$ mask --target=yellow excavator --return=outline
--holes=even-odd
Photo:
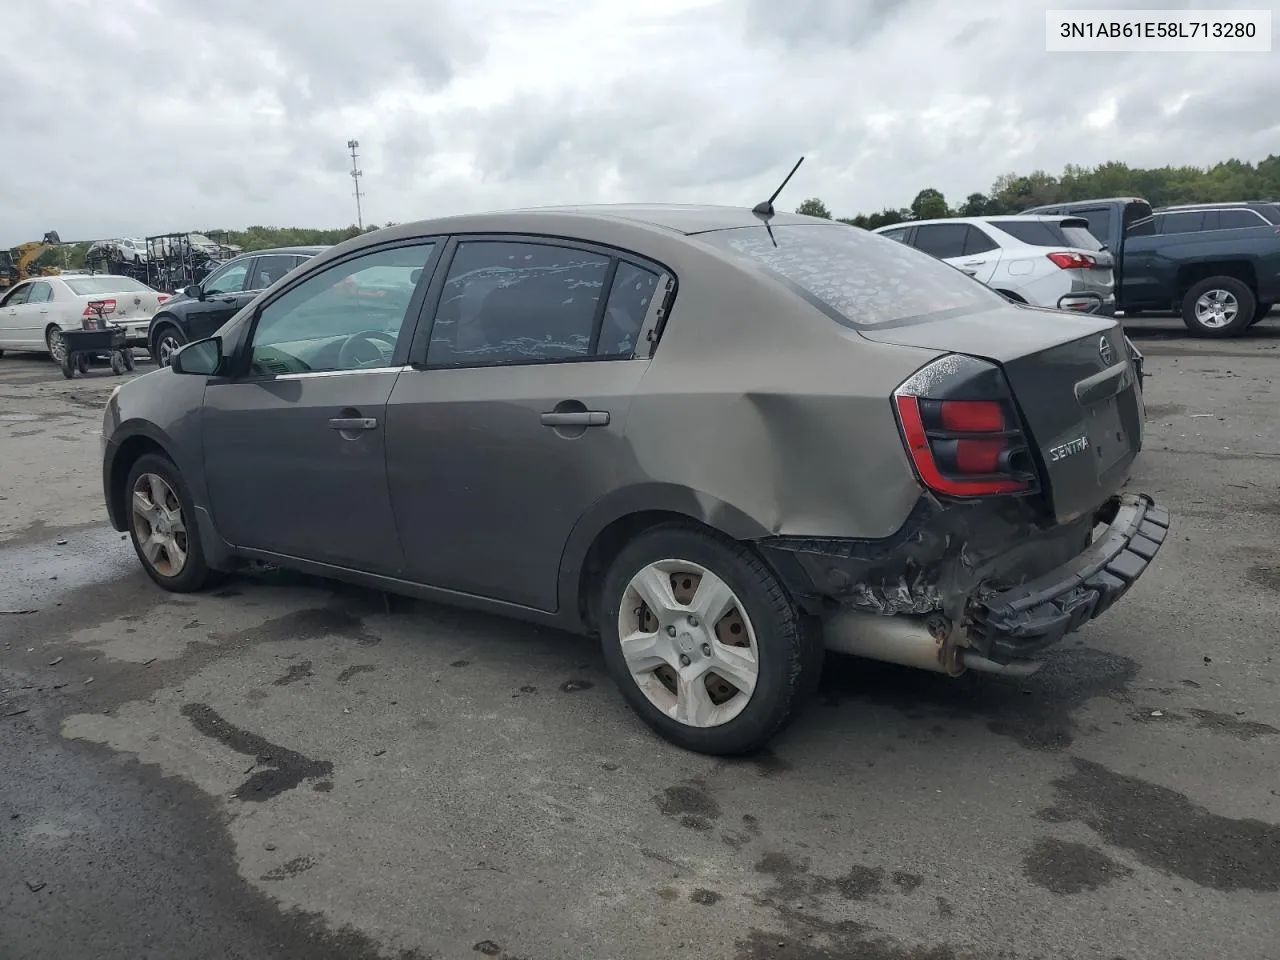
[[[36,267],[35,264],[44,253],[62,243],[57,232],[53,231],[45,234],[41,241],[33,241],[21,244],[6,251],[0,251],[0,290],[33,276],[46,275],[56,275],[61,271],[56,267]]]

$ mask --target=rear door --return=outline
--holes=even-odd
[[[611,251],[548,238],[469,237],[458,242],[444,279],[427,342],[415,343],[415,359],[424,361],[398,379],[388,406],[388,469],[393,505],[402,530],[408,576],[419,582],[546,611],[556,611],[560,560],[571,529],[591,504],[616,486],[630,463],[623,435],[632,395],[649,362],[635,357],[640,328],[663,295],[666,282],[661,267]]]
[[[365,251],[310,274],[262,305],[230,375],[209,380],[201,413],[205,471],[215,520],[222,536],[239,547],[390,576],[401,576],[403,559],[387,486],[385,408],[405,360],[416,319],[439,243],[427,238]],[[362,297],[363,282],[375,276],[382,296]]]
[[[958,261],[951,261],[967,274],[985,284],[990,283],[1001,260],[1001,249],[999,244],[992,236],[977,225],[969,223],[962,255]]]
[[[937,258],[945,261],[971,275],[972,273],[961,266],[968,237],[968,227],[966,223],[924,223],[917,226],[911,242],[912,246]]]

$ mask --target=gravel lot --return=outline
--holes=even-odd
[[[1280,322],[1266,321],[1247,340],[1190,342],[1176,319],[1139,321],[1133,335],[1149,359],[1147,442],[1131,486],[1155,493],[1174,513],[1174,532],[1155,566],[1114,610],[1070,640],[1044,672],[1022,685],[954,681],[832,657],[819,701],[769,754],[733,763],[682,753],[651,736],[620,702],[591,643],[542,629],[279,574],[237,579],[207,595],[171,598],[154,589],[103,514],[98,459],[100,408],[117,380],[104,371],[67,382],[43,359],[0,358],[0,955],[7,960],[434,958],[617,958],[951,960],[962,958],[1275,958],[1280,937],[1280,705],[1274,644],[1280,607]]]

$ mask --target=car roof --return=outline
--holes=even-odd
[[[1035,220],[1056,223],[1069,219],[1083,219],[1070,214],[1047,214],[1041,215],[1009,214],[1007,215],[989,215],[970,217],[937,218],[924,220],[903,221],[879,227],[872,231],[876,233],[915,226],[952,223],[977,224],[986,224],[997,226],[996,221],[1016,221]]]
[[[1271,207],[1280,206],[1280,201],[1273,200],[1265,201],[1235,201],[1177,204],[1156,208],[1154,212],[1161,212],[1183,210],[1205,210],[1227,208],[1245,208],[1250,209],[1258,207]]]
[[[326,245],[314,245],[310,246],[294,246],[239,252],[233,259],[237,260],[259,255],[290,254],[314,256],[330,248]]]

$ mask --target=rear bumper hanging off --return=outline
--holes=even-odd
[[[1000,664],[1033,656],[1106,611],[1129,590],[1147,568],[1167,537],[1170,520],[1168,511],[1145,494],[1122,494],[1114,500],[1114,515],[1105,533],[1074,559],[1043,576],[1004,591],[984,595],[969,603],[967,631],[974,646],[986,650],[985,657]]]

